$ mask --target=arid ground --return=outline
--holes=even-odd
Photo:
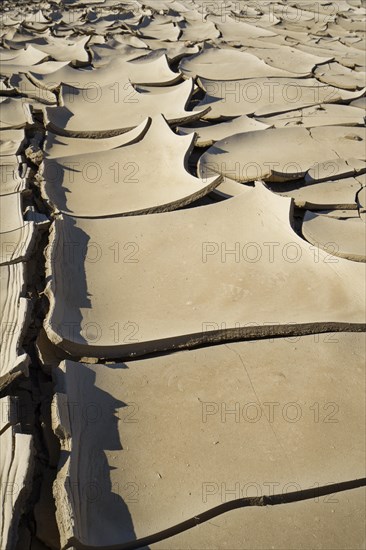
[[[365,550],[365,420],[366,105],[365,0],[50,0],[34,1],[4,0],[1,5],[0,85],[0,235],[1,299],[0,550],[148,550]]]

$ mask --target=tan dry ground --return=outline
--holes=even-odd
[[[1,333],[0,406],[1,550],[117,549],[356,550],[365,549],[365,261],[366,257],[365,6],[362,0],[315,1],[175,0],[66,0],[4,1],[1,7],[0,86],[0,203]]]

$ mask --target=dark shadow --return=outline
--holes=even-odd
[[[202,99],[198,105],[200,107],[205,107],[213,105],[214,103],[222,101],[222,98],[215,97],[208,94],[207,93],[203,99]]]
[[[303,178],[296,178],[298,179],[291,180],[284,182],[276,182],[274,183],[270,182],[266,182],[266,186],[273,192],[279,194],[285,194],[289,192],[296,191],[302,188],[309,187],[317,185],[322,182],[314,181],[308,182]]]
[[[118,483],[112,484],[110,474],[113,469],[113,453],[109,453],[109,461],[107,455],[107,451],[123,451],[123,442],[120,438],[119,426],[123,426],[122,421],[124,417],[120,411],[128,404],[117,399],[107,392],[96,386],[96,371],[100,366],[90,366],[80,363],[67,362],[66,375],[58,371],[57,382],[58,388],[67,394],[68,402],[66,411],[69,415],[72,440],[71,452],[63,451],[59,467],[69,458],[69,477],[64,481],[72,496],[76,528],[81,533],[79,542],[92,546],[123,544],[137,540],[129,507],[129,499],[132,503],[138,499],[138,491],[134,493],[128,485],[134,480],[124,479],[122,471]],[[118,364],[119,369],[128,368],[123,364]],[[56,487],[60,491],[63,484]]]
[[[49,119],[49,126],[52,130],[53,127],[59,135],[64,135],[62,134],[68,135],[65,129],[69,120],[74,116],[74,113],[70,111],[67,107],[63,106],[59,106],[55,107],[47,107],[47,115]]]
[[[215,144],[210,147],[209,148],[210,155],[220,155],[226,153],[230,152],[229,151],[220,147]]]
[[[76,169],[76,167],[68,166],[61,164],[63,158],[59,159],[55,158],[45,158],[43,162],[43,177],[45,184],[45,190],[48,198],[54,206],[56,206],[60,211],[72,214],[72,211],[67,206],[67,193],[73,192],[65,184],[66,180],[72,182],[73,178],[72,174],[81,173],[83,169]]]
[[[54,145],[59,144],[57,145],[62,145],[67,148],[67,144],[62,143],[59,139],[61,136],[56,134],[52,132],[47,132],[46,140],[47,146],[50,150]]]
[[[53,229],[56,233],[54,239],[50,258],[52,271],[51,284],[54,305],[51,320],[52,329],[64,340],[78,344],[90,344],[83,334],[83,317],[80,309],[91,309],[91,303],[87,286],[85,266],[88,256],[88,246],[90,238],[84,231],[77,227],[75,219],[65,215],[63,219],[56,221]]]

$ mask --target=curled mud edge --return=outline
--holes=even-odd
[[[117,136],[136,129],[141,123],[126,127],[103,130],[69,130],[54,125],[49,116],[49,107],[43,107],[44,126],[49,130],[61,136],[67,137],[84,138],[105,138]],[[174,126],[178,126],[184,123],[191,123],[197,121],[208,114],[211,110],[210,106],[205,107],[199,111],[187,111],[186,109],[192,99],[195,85],[193,79],[189,80],[185,80],[180,84],[178,86],[189,88],[188,96],[183,106],[184,113],[177,118],[169,118],[169,125]],[[61,87],[58,102],[58,107],[65,107],[62,95]]]
[[[249,497],[232,500],[215,507],[201,514],[196,515],[189,519],[163,531],[157,533],[134,542],[120,545],[104,546],[86,546],[82,544],[73,537],[63,550],[74,547],[80,550],[90,550],[97,548],[100,550],[131,550],[138,549],[171,537],[185,531],[232,510],[250,507],[258,507],[275,506],[293,503],[301,501],[319,498],[319,497],[353,489],[361,488],[366,486],[366,478],[362,478],[303,490],[286,493],[275,494],[271,496]]]
[[[209,333],[205,333],[186,335],[180,337],[163,339],[156,341],[117,346],[114,350],[109,347],[97,346],[72,342],[59,336],[53,329],[50,323],[54,306],[54,299],[52,289],[52,282],[48,282],[45,293],[50,303],[50,308],[45,320],[44,327],[50,341],[59,347],[71,358],[90,357],[105,360],[113,360],[120,362],[130,358],[142,357],[151,354],[187,349],[194,349],[205,346],[240,341],[268,339],[286,337],[298,337],[315,334],[349,332],[366,332],[366,324],[357,323],[326,322],[320,323],[272,325],[217,330]]]

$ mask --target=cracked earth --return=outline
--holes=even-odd
[[[173,550],[297,550],[365,550],[365,321],[366,259],[365,6],[362,0],[317,1],[171,0],[3,0],[1,7],[0,81],[0,268],[1,272],[0,457],[1,495],[0,550],[130,549]]]

